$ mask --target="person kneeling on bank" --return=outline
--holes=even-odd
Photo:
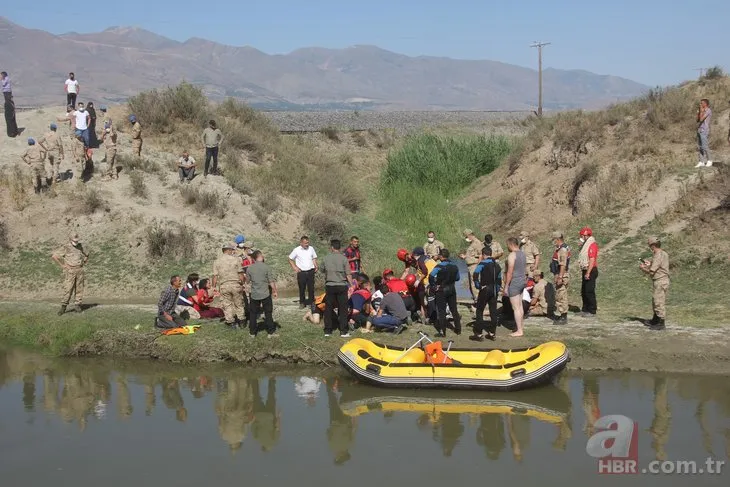
[[[161,294],[158,303],[158,314],[155,321],[155,327],[166,329],[181,327],[187,325],[186,321],[175,312],[175,307],[177,303],[181,287],[182,287],[182,281],[179,275],[175,275],[170,278],[170,284]]]
[[[399,293],[390,290],[385,282],[381,284],[379,291],[383,294],[383,297],[376,315],[371,320],[372,327],[390,329],[393,333],[397,334],[401,333],[409,316],[409,312],[406,307],[402,297]]]

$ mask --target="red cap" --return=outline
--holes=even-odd
[[[384,278],[390,274],[394,274],[394,271],[391,269],[387,268],[383,271],[382,276]]]
[[[592,236],[592,229],[589,227],[583,227],[580,231],[579,235],[584,236]]]

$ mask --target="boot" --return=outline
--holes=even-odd
[[[563,313],[560,318],[559,320],[561,324],[567,324],[568,320],[568,313]]]
[[[60,316],[64,314],[66,311],[67,306],[65,305],[61,305],[59,312],[58,310],[58,315]]]
[[[654,313],[652,319],[650,320],[645,320],[644,323],[645,326],[649,327],[653,326],[657,324],[659,319],[656,313]]]
[[[656,323],[650,326],[649,329],[653,331],[658,331],[665,330],[665,319],[661,318],[658,318]]]

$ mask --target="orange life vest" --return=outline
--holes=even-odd
[[[441,364],[450,364],[454,362],[445,354],[443,350],[441,341],[437,341],[429,344],[425,346],[426,362],[432,364],[436,365]]]

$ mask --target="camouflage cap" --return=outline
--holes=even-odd
[[[467,228],[463,230],[463,234],[465,237],[474,234],[473,230]]]
[[[660,243],[660,239],[658,237],[654,236],[650,236],[647,241],[648,245],[654,245]]]
[[[554,231],[552,234],[552,238],[555,239],[562,239],[564,235],[562,231]]]
[[[524,230],[521,230],[519,234],[519,238],[526,238],[530,236],[528,231]]]
[[[243,243],[242,246],[244,249],[252,249],[253,247],[253,243],[249,241],[247,241]]]
[[[76,241],[80,240],[80,237],[78,233],[73,232],[73,233],[70,234],[70,240],[72,240]]]
[[[236,250],[236,247],[231,244],[227,243],[225,244],[223,244],[222,247],[223,250]]]

